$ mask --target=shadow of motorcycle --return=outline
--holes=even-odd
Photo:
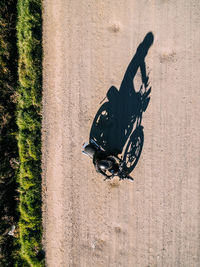
[[[143,126],[141,125],[143,112],[146,110],[150,100],[149,96],[152,88],[148,88],[148,84],[140,86],[140,91],[128,96],[130,101],[123,101],[123,96],[113,85],[109,90],[106,97],[107,101],[102,104],[95,117],[92,126],[90,134],[90,139],[92,139],[100,145],[104,150],[113,155],[118,156],[120,153],[123,164],[123,168],[125,172],[130,174],[135,167],[140,157],[142,151],[144,140]],[[130,106],[128,103],[133,103],[135,104]]]

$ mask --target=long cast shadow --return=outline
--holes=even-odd
[[[146,72],[145,58],[151,45],[153,44],[154,37],[152,32],[148,32],[143,41],[139,46],[126,71],[119,90],[112,85],[109,89],[102,105],[99,109],[93,121],[90,133],[90,139],[93,139],[109,154],[115,155],[122,154],[124,169],[129,173],[133,170],[137,163],[141,154],[144,140],[143,126],[141,125],[143,112],[146,110],[150,100],[151,87],[149,87],[149,78]],[[136,91],[134,85],[134,80],[136,73],[140,68],[141,80],[140,90]]]

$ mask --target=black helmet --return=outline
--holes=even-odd
[[[109,170],[112,166],[112,162],[108,160],[99,160],[101,161],[97,162],[98,166],[101,170]]]

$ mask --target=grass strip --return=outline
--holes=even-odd
[[[18,136],[18,143],[20,164],[18,177],[20,186],[19,207],[20,212],[19,225],[21,252],[22,256],[30,266],[44,266],[44,256],[41,243],[42,238],[41,187],[41,108],[42,86],[42,27],[41,4],[41,0],[18,0],[17,10],[18,10],[17,28],[18,48],[19,57],[18,62],[18,70],[19,80],[17,114],[17,123],[19,131]]]

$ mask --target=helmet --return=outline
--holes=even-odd
[[[112,166],[112,162],[108,160],[99,160],[101,161],[97,162],[98,166],[101,170],[109,170]]]

